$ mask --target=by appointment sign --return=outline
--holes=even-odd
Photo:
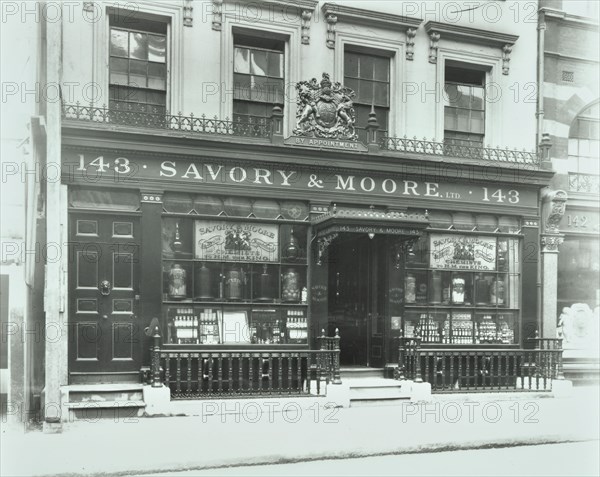
[[[373,172],[369,174],[314,170],[303,170],[292,167],[238,165],[209,160],[177,159],[161,159],[120,156],[114,154],[66,153],[63,157],[62,178],[64,182],[92,185],[99,183],[105,184],[116,183],[138,186],[144,182],[182,184],[242,186],[246,190],[253,187],[272,188],[273,192],[291,190],[311,192],[325,191],[347,195],[419,198],[432,200],[528,207],[537,207],[536,191],[511,187],[482,186],[471,181],[464,184],[408,180],[399,175]]]

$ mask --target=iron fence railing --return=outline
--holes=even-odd
[[[279,396],[298,395],[321,395],[326,383],[341,384],[339,364],[339,335],[332,337],[320,336],[320,350],[279,349],[275,350],[256,349],[235,350],[221,349],[204,350],[192,349],[165,349],[160,346],[160,335],[155,328],[153,339],[151,381],[153,387],[167,386],[170,390],[172,399],[199,399],[219,397]]]
[[[432,392],[487,392],[514,391],[552,391],[552,380],[563,379],[562,366],[562,348],[560,339],[536,339],[536,349],[424,349],[420,347],[420,338],[401,338],[399,349],[399,360],[396,379],[409,379],[419,382],[427,382],[431,384]]]
[[[404,138],[392,137],[382,137],[379,145],[381,149],[392,151],[430,155],[463,158],[501,163],[513,163],[533,165],[539,166],[541,163],[539,155],[535,152],[485,147],[476,144],[472,145],[468,145],[464,143],[451,141],[439,142],[425,139],[409,138],[405,136]]]
[[[77,104],[62,104],[62,117],[66,120],[84,121],[99,124],[113,125],[197,133],[264,138],[270,138],[272,125],[270,118],[247,116],[242,119],[232,121],[227,119],[210,118],[204,115],[198,116],[191,114],[187,116],[162,111],[160,108],[147,105],[133,105],[129,104],[124,108],[117,104],[111,107],[103,106]]]

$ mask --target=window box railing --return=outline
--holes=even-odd
[[[63,104],[61,117],[65,120],[71,120],[102,124],[185,132],[263,138],[270,138],[272,127],[270,118],[248,116],[241,120],[231,121],[227,119],[210,118],[203,115],[199,116],[175,114],[164,112],[160,108],[147,105],[135,105],[129,104],[124,108],[117,104],[111,107],[103,106],[77,104]]]
[[[600,194],[600,176],[593,174],[569,173],[569,190],[575,192],[579,192],[596,194]]]
[[[537,153],[533,152],[496,148],[484,147],[476,142],[472,144],[467,144],[463,141],[451,141],[437,142],[432,140],[412,138],[405,137],[401,138],[393,137],[381,137],[379,147],[384,150],[429,155],[471,159],[499,163],[510,163],[527,164],[539,166],[541,162]]]

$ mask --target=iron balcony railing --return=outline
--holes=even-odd
[[[449,140],[442,142],[430,141],[426,139],[409,138],[405,136],[401,138],[393,137],[382,137],[379,145],[381,149],[398,152],[412,153],[436,156],[463,158],[500,163],[510,163],[525,164],[539,166],[541,162],[539,155],[535,152],[485,147],[476,143],[472,145],[467,144],[463,141],[455,141]]]
[[[161,108],[144,105],[136,105],[128,104],[127,107],[122,107],[117,104],[111,107],[78,104],[62,104],[62,117],[66,120],[86,121],[91,123],[166,130],[197,133],[202,134],[210,134],[264,138],[271,138],[271,119],[262,117],[245,116],[243,120],[221,120],[216,117],[210,118],[204,115],[198,116],[191,114],[187,116],[162,111]]]
[[[283,114],[280,108],[274,107],[272,116],[268,118],[253,116],[223,120],[216,117],[210,118],[205,115],[197,116],[193,114],[185,116],[180,113],[172,114],[157,106],[128,103],[124,105],[117,103],[107,106],[86,105],[78,102],[74,104],[62,103],[62,116],[65,121],[80,121],[102,125],[122,127],[144,128],[177,132],[230,136],[250,137],[269,140],[281,144],[283,131]],[[539,167],[541,163],[540,155],[534,152],[485,147],[477,143],[470,144],[462,140],[447,140],[440,142],[405,137],[401,138],[384,136],[369,143],[369,153],[376,153],[380,150],[404,153],[412,153],[429,156],[464,158],[493,163],[511,163]],[[273,136],[278,136],[279,140],[275,141]]]

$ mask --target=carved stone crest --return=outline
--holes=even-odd
[[[315,77],[309,81],[301,81],[296,85],[297,95],[297,123],[293,133],[296,136],[318,137],[356,141],[357,137],[354,126],[355,122],[355,112],[353,106],[353,100],[355,96],[355,92],[349,88],[343,86],[338,82],[332,83],[329,74],[323,73],[320,84]]]

